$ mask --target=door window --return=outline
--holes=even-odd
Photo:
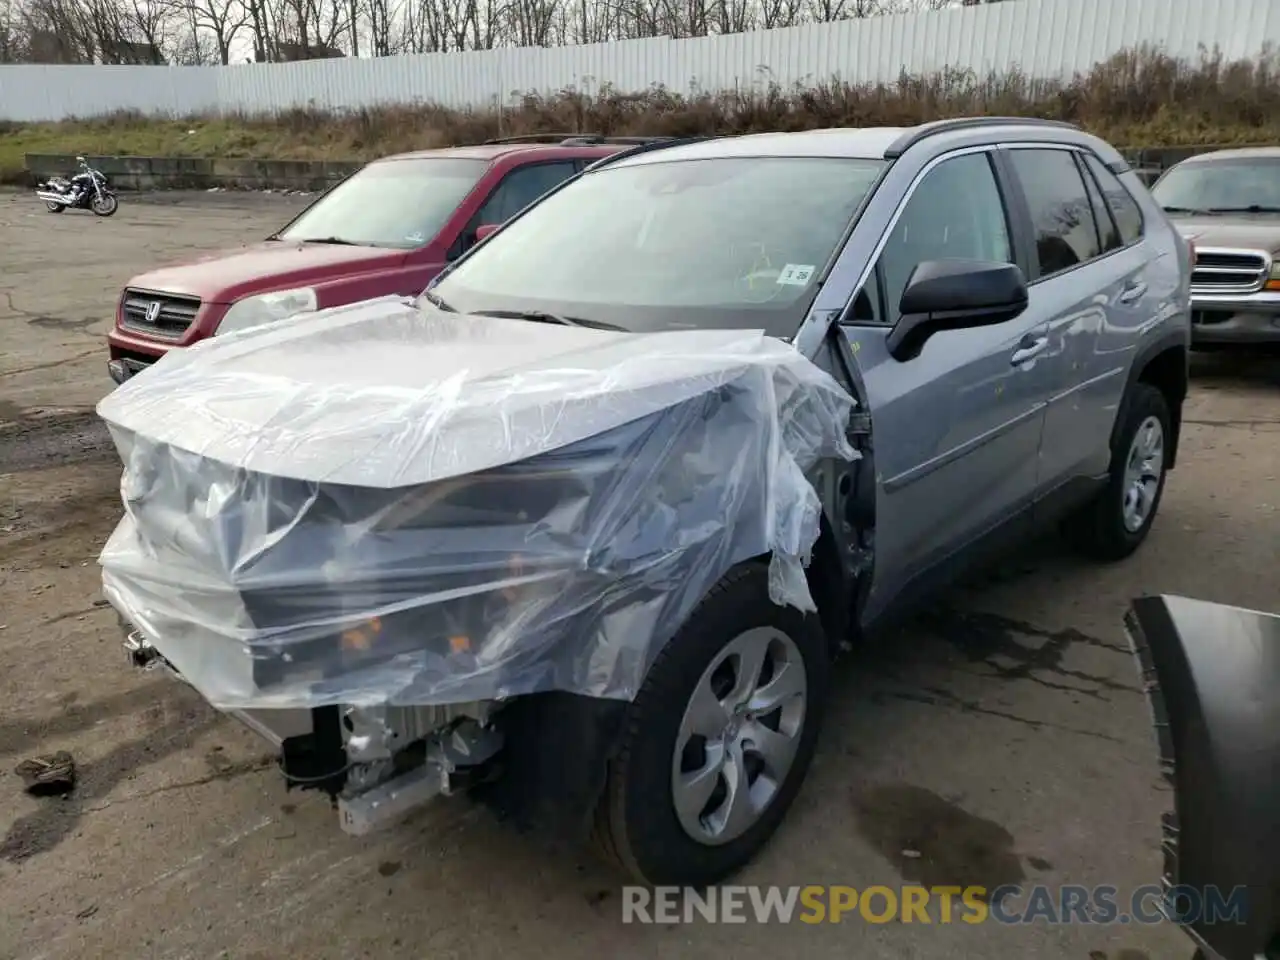
[[[1121,180],[1092,155],[1085,158],[1086,165],[1099,185],[1117,225],[1122,244],[1126,246],[1140,240],[1143,235],[1143,220],[1140,208]]]
[[[901,296],[913,271],[921,262],[943,259],[969,259],[1012,263],[1012,248],[1004,206],[988,154],[976,153],[948,159],[926,174],[909,198],[886,243],[872,277],[855,298],[851,322],[896,323]]]
[[[1124,245],[1121,240],[1117,226],[1092,175],[1082,168],[1082,174],[1091,210],[1099,232],[1101,252],[1104,254],[1120,248]],[[1084,159],[1081,155],[1076,155],[1077,163],[1082,164]]]
[[[485,203],[476,217],[476,226],[491,224],[501,224],[575,173],[575,165],[572,161],[537,164],[521,167],[508,174]]]
[[[501,224],[565,180],[577,173],[579,168],[576,161],[562,161],[523,166],[507,173],[455,241],[448,255],[450,260],[455,259],[475,244],[477,231],[480,226]]]
[[[1009,156],[1029,206],[1041,279],[1081,265],[1101,254],[1099,233],[1084,182],[1071,151],[1058,149],[1019,149],[1010,151]]]

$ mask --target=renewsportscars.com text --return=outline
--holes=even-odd
[[[1126,896],[1116,886],[1002,886],[990,889],[984,886],[871,886],[864,888],[838,885],[776,886],[727,885],[700,891],[688,888],[624,886],[621,915],[624,923],[800,923],[813,924],[849,922],[882,923],[969,924],[1158,924],[1171,917],[1183,923],[1243,923],[1247,915],[1247,890],[1241,886],[1225,892],[1215,888],[1175,887],[1167,893],[1160,885],[1141,886]]]

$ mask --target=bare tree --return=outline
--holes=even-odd
[[[305,57],[310,57],[313,50],[324,56],[323,51],[336,49],[339,37],[347,32],[349,21],[349,7],[346,0],[274,0],[274,20],[278,28],[277,47],[283,43],[297,44]]]
[[[401,10],[399,5],[391,0],[365,0],[364,11],[370,44],[370,52],[373,57],[387,56],[399,51],[401,40],[397,33],[395,25],[401,20]],[[359,54],[353,47],[353,55]],[[358,25],[353,24],[353,29]]]
[[[559,0],[510,0],[500,12],[501,25],[504,39],[518,46],[551,46],[559,39],[553,35],[559,18]]]
[[[0,0],[0,63],[9,63],[20,62],[26,58],[26,46],[22,38],[18,14],[13,0]]]
[[[483,49],[492,49],[501,38],[498,24],[500,9],[493,0],[412,0],[406,9],[408,49],[413,52],[444,52]]]
[[[0,0],[0,61],[146,63],[161,62],[230,64],[247,50],[259,62],[343,55],[380,57],[401,53],[480,50],[503,46],[549,46],[652,37],[688,38],[873,16],[887,13],[985,3],[999,0]]]
[[[232,50],[237,38],[247,31],[250,21],[249,12],[242,0],[177,0],[175,8],[176,12],[185,19],[198,44],[205,36],[211,39],[214,62],[226,65],[231,62]]]

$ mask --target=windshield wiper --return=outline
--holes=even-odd
[[[1200,209],[1177,206],[1162,206],[1162,210],[1167,213],[1178,214],[1196,215],[1205,213],[1209,211]]]
[[[1253,204],[1255,205],[1251,205],[1238,207],[1213,207],[1208,209],[1207,212],[1213,214],[1254,213],[1280,213],[1280,207]]]
[[[475,311],[470,315],[475,315],[509,319],[525,320],[529,321],[616,331],[623,328],[598,321],[538,311],[492,310]]]
[[[426,288],[422,293],[422,297],[439,309],[445,312],[457,313],[457,310],[432,290]]]
[[[320,238],[295,238],[297,242],[335,245],[356,246],[361,244],[355,241],[345,239],[333,236]]]

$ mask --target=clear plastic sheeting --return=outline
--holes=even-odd
[[[341,703],[444,704],[559,690],[610,698],[633,698],[653,657],[717,580],[738,561],[771,553],[773,601],[813,609],[802,568],[819,532],[820,502],[805,474],[821,457],[854,458],[844,434],[854,402],[836,382],[786,344],[752,331],[682,331],[636,334],[452,313],[388,298],[245,330],[172,353],[99,403],[125,465],[121,489],[126,512],[100,558],[106,597],[209,702],[222,709],[307,707]]]

